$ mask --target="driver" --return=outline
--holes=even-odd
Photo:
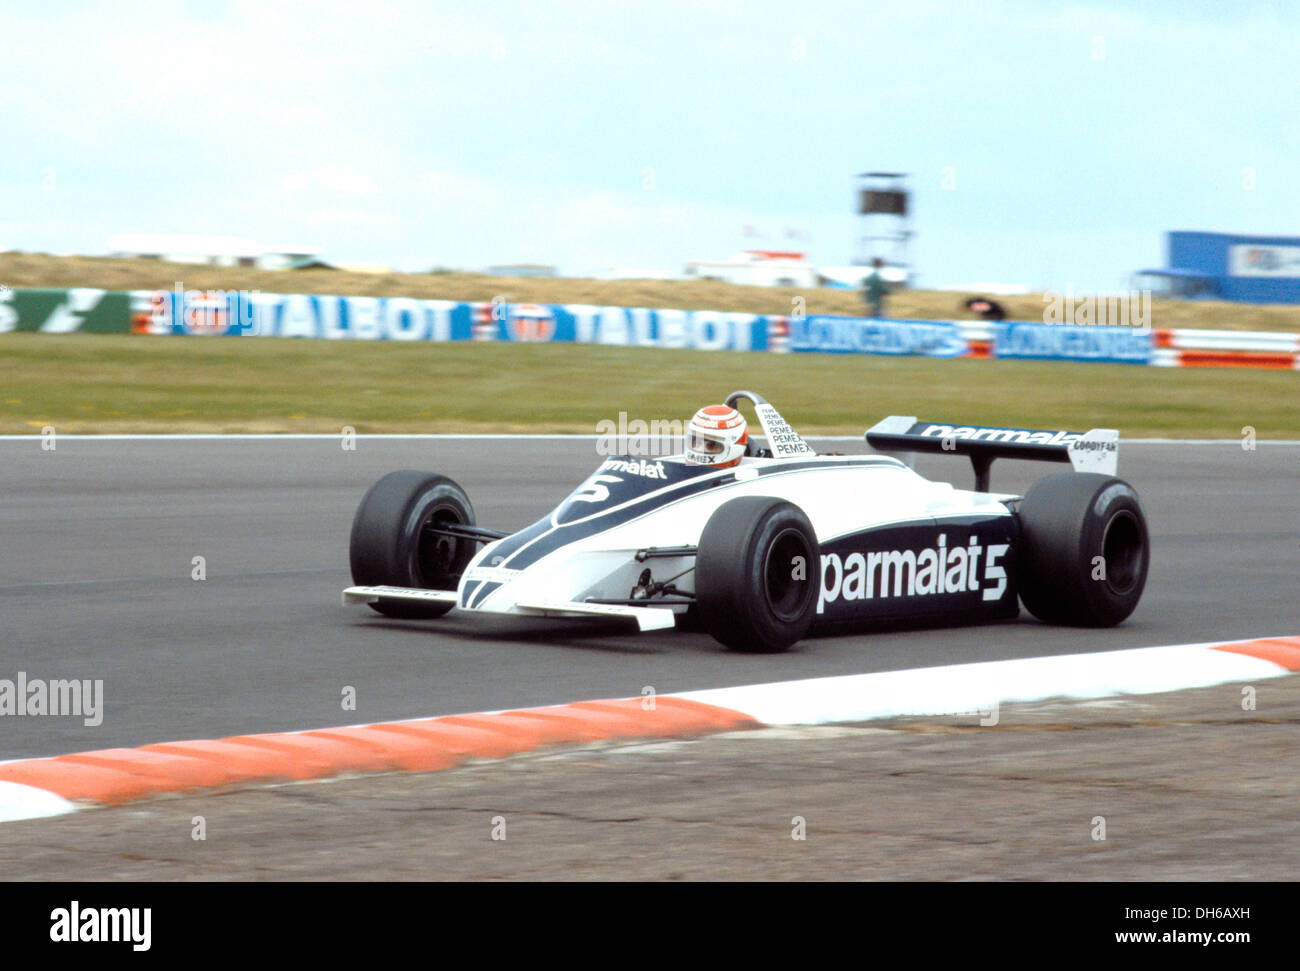
[[[737,465],[745,454],[748,443],[747,424],[743,416],[735,409],[726,405],[709,405],[697,411],[688,425],[686,439],[685,463],[695,465],[706,465],[716,468],[729,468]]]

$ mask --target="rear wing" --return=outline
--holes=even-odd
[[[1115,429],[1092,429],[1086,433],[946,424],[918,420],[914,417],[892,416],[882,420],[865,433],[866,442],[879,451],[897,453],[933,452],[969,456],[975,473],[975,491],[989,492],[989,469],[995,458],[1064,462],[1069,462],[1076,471],[1115,475],[1117,470],[1119,434]]]

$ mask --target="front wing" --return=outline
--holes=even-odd
[[[675,615],[671,609],[566,601],[547,602],[545,601],[518,602],[509,611],[485,611],[481,608],[474,608],[480,612],[496,612],[527,616],[564,617],[600,617],[635,621],[640,631],[670,629],[675,626]],[[375,603],[381,600],[392,600],[457,604],[457,592],[448,590],[433,590],[387,586],[352,586],[342,592],[343,605]]]

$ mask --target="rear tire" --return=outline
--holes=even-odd
[[[476,551],[476,542],[427,532],[426,525],[445,522],[475,525],[474,511],[465,492],[452,480],[433,473],[406,470],[389,473],[374,484],[364,496],[354,517],[350,540],[350,564],[353,583],[363,586],[391,586],[441,590],[456,589],[458,578]],[[369,606],[387,616],[406,618],[429,618],[441,616],[451,609],[452,604],[382,600]]]
[[[809,520],[798,506],[778,498],[757,496],[733,499],[717,509],[708,520],[698,545],[695,570],[696,608],[702,627],[722,644],[736,651],[755,653],[783,652],[804,636],[813,622],[820,571],[819,545]]]
[[[1018,562],[1021,600],[1028,611],[1042,622],[1075,626],[1112,627],[1127,618],[1137,606],[1145,586],[1150,556],[1148,529],[1136,490],[1120,479],[1093,473],[1061,473],[1034,482],[1018,507],[1021,535]]]

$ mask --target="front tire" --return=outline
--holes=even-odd
[[[461,573],[475,553],[475,541],[431,533],[427,527],[441,523],[475,525],[474,511],[464,490],[449,478],[426,472],[405,470],[389,473],[374,484],[364,496],[354,517],[350,540],[350,564],[353,583],[363,586],[392,586],[426,589],[455,590]],[[382,600],[369,605],[386,616],[409,618],[429,618],[441,616],[451,609],[451,604]]]
[[[820,572],[820,550],[815,533],[803,510],[790,502],[771,497],[756,496],[734,499],[717,508],[708,521],[698,543],[695,573],[697,610],[702,627],[722,644],[736,651],[755,653],[783,652],[806,635],[814,616]]]
[[[1063,473],[1043,478],[1031,486],[1018,509],[1022,537],[1017,561],[1021,599],[1026,609],[1042,622],[1087,627],[1111,627],[1123,621],[1135,610],[1145,586],[1150,556],[1148,527],[1135,489],[1120,479],[1093,473]]]

